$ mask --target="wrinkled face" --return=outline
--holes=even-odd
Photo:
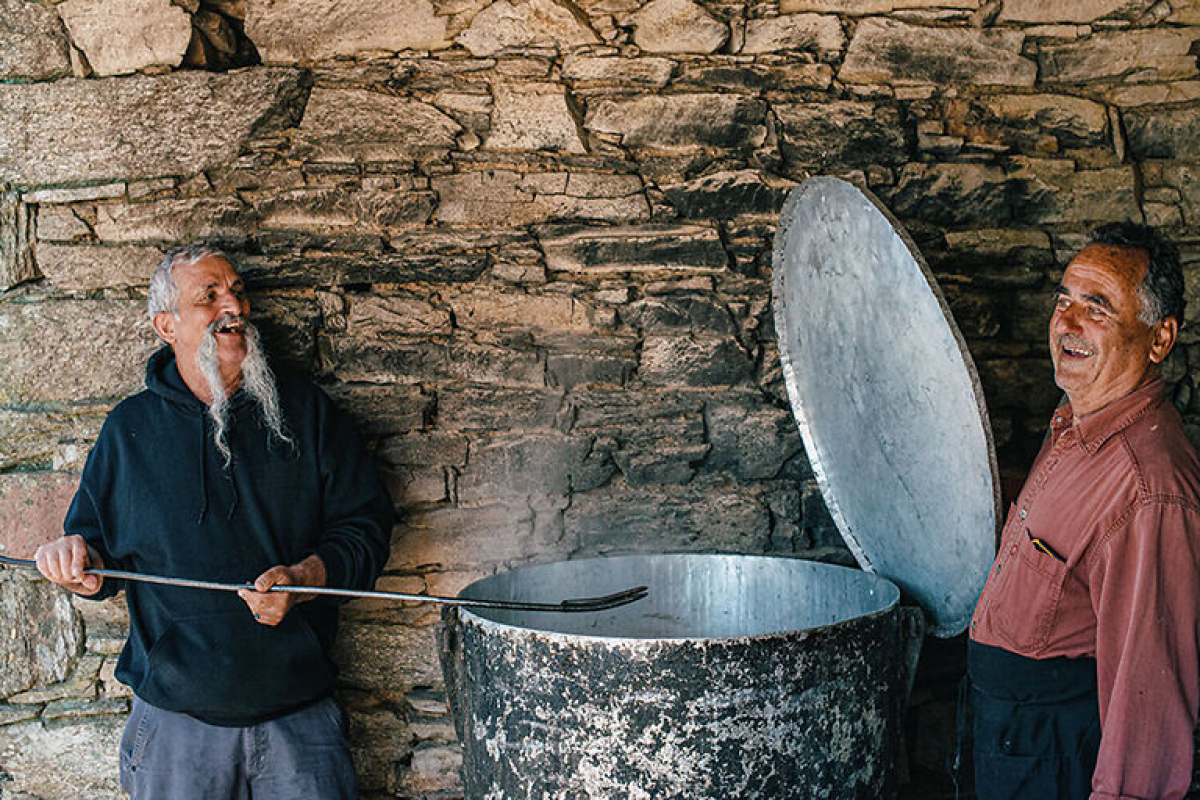
[[[1167,355],[1174,342],[1174,320],[1150,325],[1138,318],[1141,307],[1137,290],[1147,271],[1149,256],[1141,249],[1091,243],[1069,263],[1055,298],[1055,308],[1049,324],[1049,337],[1056,382],[1068,395],[1076,416],[1091,413],[1128,394],[1138,387]]]
[[[230,263],[219,257],[209,256],[189,265],[178,265],[172,273],[179,292],[177,314],[161,312],[154,317],[154,327],[159,334],[175,351],[177,363],[190,365],[195,363],[196,353],[207,329],[212,327],[215,334],[217,360],[221,374],[227,381],[235,381],[240,374],[242,361],[246,354],[245,325],[249,309],[242,281]]]

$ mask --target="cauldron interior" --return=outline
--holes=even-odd
[[[464,597],[526,601],[557,602],[567,598],[607,594],[637,585],[649,586],[649,597],[631,605],[599,613],[542,613],[471,609],[471,614],[503,625],[571,635],[627,639],[703,639],[754,636],[824,627],[868,614],[886,611],[900,600],[897,586],[873,574],[854,569],[794,559],[755,556],[675,554],[671,555],[638,555],[568,561],[518,569],[477,581],[462,592]]]

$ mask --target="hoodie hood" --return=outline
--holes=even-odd
[[[194,395],[181,376],[176,360],[174,352],[170,346],[164,346],[150,356],[146,367],[145,384],[148,390],[181,409],[200,414],[206,413],[207,405]],[[230,397],[228,406],[231,414],[252,401],[248,394],[239,389]]]
[[[206,410],[206,405],[193,394],[184,381],[179,371],[174,352],[170,346],[163,346],[151,356],[147,362],[145,380],[146,387],[152,392],[173,404],[202,415]]]

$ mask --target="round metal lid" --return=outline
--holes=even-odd
[[[932,276],[908,234],[872,194],[840,179],[818,176],[793,189],[785,204],[773,248],[773,302],[783,373],[792,408],[824,499],[840,532],[861,566],[894,581],[923,607],[935,635],[952,636],[964,631],[993,559],[999,495],[995,453],[979,378],[961,335]]]

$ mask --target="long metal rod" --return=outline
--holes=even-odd
[[[267,591],[274,592],[425,602],[463,607],[541,612],[577,613],[603,611],[633,603],[647,596],[649,588],[641,586],[604,596],[567,599],[559,603],[528,602],[448,597],[444,596],[367,590],[356,590],[295,585],[274,585]],[[160,576],[113,569],[86,569],[83,574],[123,579],[140,582],[210,590],[235,592],[243,589],[254,590],[253,584],[236,584]],[[34,560],[19,559],[0,555],[0,564],[12,567],[37,569]]]

